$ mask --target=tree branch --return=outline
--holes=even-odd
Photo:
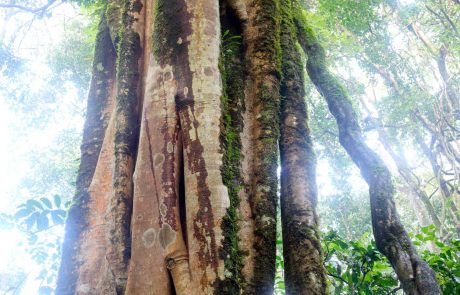
[[[0,2],[0,8],[13,9],[18,9],[26,12],[35,14],[42,15],[48,10],[48,8],[56,2],[62,0],[48,0],[47,4],[44,5],[36,8],[33,8],[25,6],[14,4],[1,4]]]

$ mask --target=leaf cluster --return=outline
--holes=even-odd
[[[325,257],[324,261],[326,270],[330,278],[334,294],[390,294],[399,290],[399,283],[388,261],[377,249],[374,241],[368,242],[368,234],[364,235],[361,240],[353,241],[348,241],[341,238],[336,232],[330,231],[323,238],[323,245],[325,253]]]

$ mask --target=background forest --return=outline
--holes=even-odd
[[[460,199],[459,195],[460,167],[460,2],[455,0],[305,0],[308,23],[314,30],[327,53],[330,68],[345,86],[359,114],[367,142],[386,162],[394,176],[398,211],[420,254],[433,269],[444,294],[460,294]],[[103,0],[89,1],[52,1],[0,0],[0,173],[0,240],[0,294],[52,294],[56,283],[66,210],[71,204],[80,154],[79,148],[84,117],[96,28]],[[388,262],[377,250],[372,237],[367,186],[339,142],[336,123],[311,82],[307,81],[306,97],[317,158],[318,208],[326,268],[329,276],[330,290],[333,294],[397,294],[402,292],[399,283]],[[276,293],[284,294],[282,242],[278,241]],[[238,38],[223,34],[223,46],[231,46]]]

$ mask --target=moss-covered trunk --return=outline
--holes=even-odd
[[[295,247],[306,247],[299,259],[289,260],[288,286],[292,286],[292,292],[314,290],[317,295],[325,292],[324,274],[321,263],[315,208],[314,158],[308,131],[299,52],[290,46],[296,44],[294,32],[280,35],[283,19],[280,0],[210,0],[110,0],[103,14],[96,46],[92,85],[89,98],[77,193],[67,221],[63,259],[58,282],[58,294],[273,294],[275,272],[277,177],[280,126],[285,135],[281,144],[282,151],[284,214],[287,234],[292,228],[293,240],[286,236],[287,259],[295,256]],[[279,121],[282,60],[286,74],[282,93],[288,98],[281,111],[283,122]],[[291,128],[293,115],[301,128]],[[281,35],[286,53],[282,59]]]
[[[354,109],[346,91],[341,84],[327,68],[325,56],[325,51],[317,39],[302,13],[297,13],[296,22],[299,29],[299,40],[308,58],[306,67],[309,77],[319,92],[326,100],[330,111],[335,118],[338,126],[340,142],[360,170],[363,177],[369,186],[369,190],[373,231],[377,247],[389,260],[393,267],[404,290],[407,294],[441,294],[433,270],[418,255],[398,216],[394,201],[394,190],[390,172],[378,155],[372,150],[366,144]]]
[[[281,203],[283,246],[285,266],[286,290],[288,294],[326,294],[326,277],[321,256],[322,251],[319,237],[318,218],[315,211],[317,200],[317,192],[315,171],[316,161],[313,150],[313,146],[308,126],[307,109],[305,98],[305,82],[303,60],[297,40],[296,28],[294,24],[291,0],[282,0],[281,38],[282,58],[282,69],[283,77],[281,87],[280,131],[281,179]]]

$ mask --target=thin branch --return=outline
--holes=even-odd
[[[47,11],[49,7],[57,1],[62,1],[60,0],[48,0],[47,4],[44,5],[40,7],[34,8],[29,7],[15,4],[0,4],[0,8],[13,9],[18,9],[26,12],[35,14],[42,15]]]
[[[388,295],[391,294],[395,294],[397,291],[402,289],[402,286],[400,286],[392,290],[387,293]]]
[[[441,10],[442,14],[443,14],[450,25],[455,32],[458,38],[459,37],[460,37],[459,31],[458,30],[456,26],[445,10],[441,8]]]

